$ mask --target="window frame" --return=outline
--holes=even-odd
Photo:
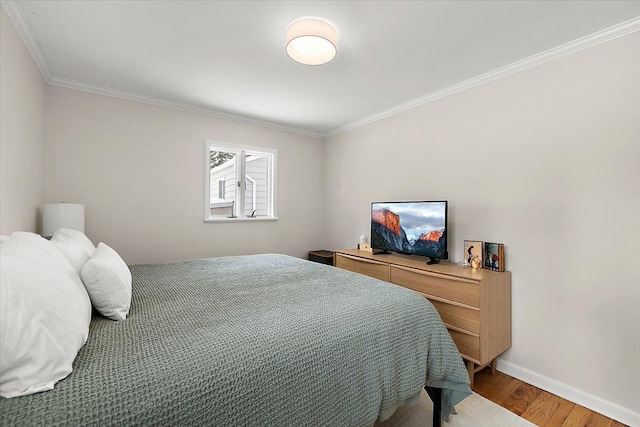
[[[277,154],[277,150],[267,148],[236,144],[221,141],[211,140],[205,140],[204,148],[205,156],[205,175],[204,218],[204,223],[263,221],[274,221],[278,220],[276,207],[276,200]],[[236,217],[211,217],[211,183],[210,154],[211,150],[231,152],[236,153],[235,176],[236,186],[240,177],[241,185],[239,191],[236,187],[236,199],[239,201],[236,205],[235,212]],[[246,157],[252,155],[259,155],[268,158],[267,201],[267,211],[271,213],[266,216],[247,217],[246,214],[238,215],[238,212],[245,212],[246,186]]]

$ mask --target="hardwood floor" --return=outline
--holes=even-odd
[[[624,427],[625,425],[583,407],[497,371],[495,375],[491,375],[491,369],[488,367],[475,374],[473,391],[529,421],[540,427]]]

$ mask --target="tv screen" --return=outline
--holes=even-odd
[[[426,256],[431,258],[430,263],[435,263],[438,259],[448,259],[447,244],[447,201],[422,201],[418,202],[373,202],[371,210],[371,246],[374,252],[386,252],[390,251],[399,253]]]

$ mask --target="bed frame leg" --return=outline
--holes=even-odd
[[[425,386],[425,389],[431,399],[433,403],[433,422],[432,427],[441,427],[441,411],[442,393],[442,389],[433,387]]]

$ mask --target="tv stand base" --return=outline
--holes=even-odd
[[[387,255],[391,254],[391,252],[385,249],[374,249],[372,252],[373,255]]]

